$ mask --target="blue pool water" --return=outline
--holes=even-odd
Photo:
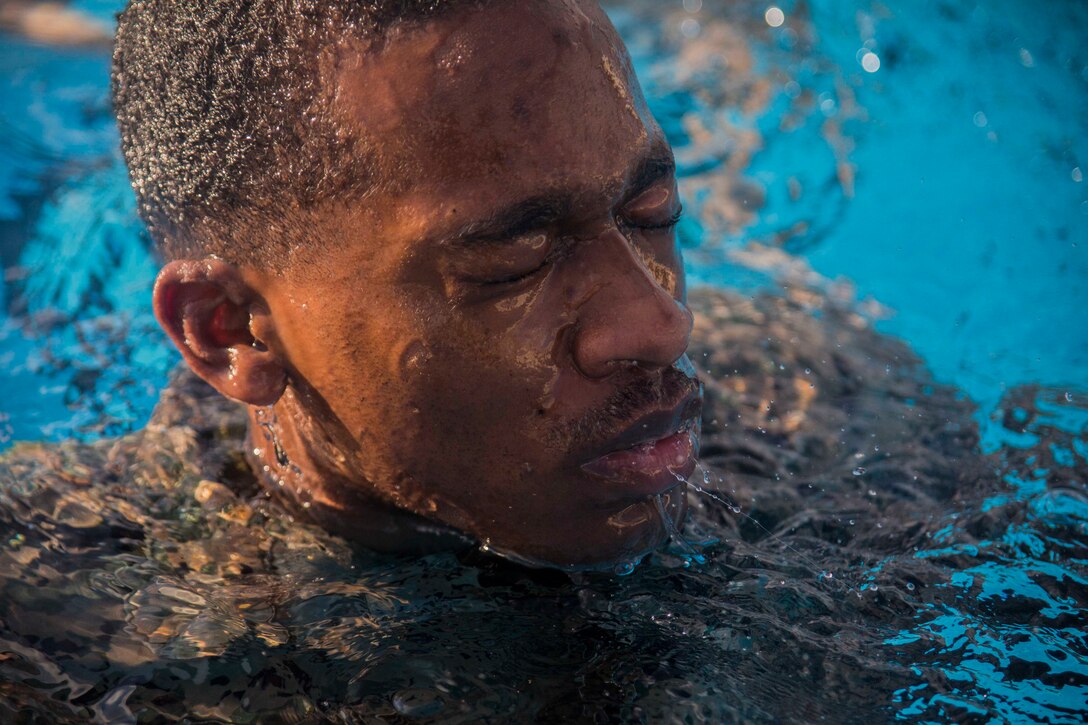
[[[985,3],[898,3],[893,17],[882,18],[880,11],[859,12],[855,27],[831,19],[838,8],[828,7],[829,22],[820,24],[823,50],[850,76],[860,80],[858,99],[870,120],[860,128],[851,161],[859,168],[855,195],[822,242],[802,251],[818,272],[852,279],[862,295],[870,295],[897,313],[883,328],[910,341],[941,379],[955,383],[989,411],[1007,387],[1031,381],[1065,386],[1080,394],[1088,381],[1088,328],[1081,312],[1088,307],[1088,187],[1081,179],[1088,164],[1088,75],[1083,38],[1088,24],[1088,5],[1072,3],[989,2]],[[855,60],[860,41],[884,59],[879,71],[868,75]],[[755,162],[756,176],[789,166],[787,149]]]
[[[883,548],[875,543],[836,573],[860,604],[836,605],[841,619],[871,622],[857,641],[874,661],[899,662],[914,676],[880,694],[903,720],[1078,722],[1088,707],[1088,642],[1085,638],[1088,428],[1088,180],[1088,3],[819,0],[771,3],[649,1],[610,5],[653,108],[676,149],[687,213],[680,230],[692,283],[746,291],[812,290],[842,303],[916,350],[937,381],[955,386],[976,405],[983,450],[994,455],[996,485],[919,521],[923,533]],[[141,428],[177,359],[151,318],[147,299],[157,265],[136,218],[106,98],[108,59],[101,50],[58,50],[0,36],[0,451],[16,440],[94,440]],[[691,575],[651,568],[631,588],[665,581],[680,593],[712,581],[741,604],[706,617],[747,618],[760,597],[723,574],[724,566]],[[591,597],[586,620],[626,636],[612,610]],[[643,646],[689,635],[677,622],[647,626]],[[109,23],[118,3],[101,1],[73,4]],[[656,589],[658,598],[684,612],[681,595]],[[749,643],[720,639],[722,653],[752,649]],[[614,606],[643,614],[629,590]],[[862,482],[876,470],[866,461],[853,474]],[[819,611],[822,593],[802,602],[805,610]]]
[[[860,298],[870,298],[889,309],[879,328],[908,340],[940,379],[957,384],[989,413],[1008,386],[1039,381],[1083,392],[1088,378],[1088,248],[1088,56],[1084,45],[1088,7],[1082,3],[979,2],[811,2],[811,42],[785,22],[755,43],[756,60],[771,81],[770,101],[749,115],[726,107],[727,122],[759,133],[760,144],[743,172],[767,197],[752,223],[727,230],[730,243],[775,240],[826,277],[849,281]],[[729,274],[712,259],[694,269],[698,281],[728,285]],[[675,61],[647,56],[639,58],[643,77],[658,77],[649,70]],[[664,73],[664,90],[650,83],[651,97],[667,100],[676,74]],[[855,169],[848,192],[835,176],[838,161]],[[797,97],[807,91],[816,97],[797,120]],[[879,60],[878,70],[867,73],[861,62],[867,51]],[[795,201],[790,195],[791,178],[803,191]],[[842,126],[837,135],[828,138],[828,123]],[[695,110],[720,115],[721,107]]]

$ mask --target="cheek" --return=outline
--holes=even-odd
[[[318,379],[312,380],[355,440],[360,456],[359,464],[372,482],[410,479],[421,481],[478,480],[482,469],[502,469],[508,477],[511,466],[553,467],[544,423],[538,412],[556,375],[553,352],[557,331],[556,317],[536,300],[512,310],[501,310],[498,303],[451,310],[445,298],[423,299],[422,291],[400,288],[396,301],[373,299],[371,310],[359,309],[307,331],[312,341],[330,360],[310,367]],[[378,318],[371,311],[380,307],[387,311]]]
[[[291,362],[306,383],[317,391],[336,419],[369,459],[379,456],[400,436],[411,435],[428,395],[427,371],[433,369],[436,358],[428,339],[445,325],[438,308],[418,302],[412,304],[409,295],[385,296],[378,290],[371,290],[368,307],[340,307],[324,315],[313,313],[292,320]]]
[[[401,437],[399,448],[417,475],[432,478],[448,474],[478,478],[481,471],[492,468],[508,472],[527,463],[533,468],[548,465],[548,453],[540,444],[547,440],[539,411],[554,374],[554,367],[541,362],[550,356],[540,352],[536,335],[519,336],[519,326],[498,328],[462,318],[452,323],[426,342],[429,353],[420,366],[402,381],[406,395],[412,399],[417,413],[410,434]]]
[[[436,353],[432,374],[436,378],[439,398],[459,391],[462,399],[472,401],[472,406],[484,408],[490,419],[536,411],[548,394],[548,389],[558,372],[560,339],[573,311],[561,291],[562,278],[557,265],[553,265],[537,283],[527,288],[500,295],[493,299],[465,304],[436,335],[433,347]]]
[[[517,421],[517,425],[523,425],[538,406],[551,375],[547,367],[540,364],[546,358],[535,345],[527,345],[509,329],[505,334],[477,336],[465,330],[434,346],[435,354],[428,362],[426,374],[419,379],[434,414],[456,422],[454,433],[458,427],[470,435],[489,431],[492,435],[509,428],[509,422]]]

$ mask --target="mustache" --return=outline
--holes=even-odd
[[[627,429],[634,420],[651,411],[674,406],[684,398],[699,392],[702,387],[698,379],[683,372],[675,367],[669,367],[657,376],[639,374],[608,397],[600,407],[590,411],[579,418],[561,424],[555,432],[556,442],[570,450],[606,443]]]

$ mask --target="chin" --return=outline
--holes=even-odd
[[[507,546],[489,539],[481,546],[483,550],[523,566],[556,569],[569,572],[600,571],[622,574],[630,573],[647,556],[664,545],[669,540],[669,528],[679,529],[683,525],[688,510],[685,484],[664,493],[665,509],[672,522],[671,528],[664,522],[653,499],[639,500],[606,517],[605,521],[588,526],[584,535],[576,537],[567,547],[521,545]],[[569,540],[571,532],[562,532],[561,536]]]

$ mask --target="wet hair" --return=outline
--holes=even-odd
[[[132,0],[119,18],[112,68],[112,92],[122,147],[141,215],[166,258],[214,255],[231,262],[275,267],[305,234],[304,212],[335,196],[361,195],[372,185],[371,155],[356,134],[347,133],[331,110],[331,93],[323,88],[323,68],[331,55],[323,51],[346,38],[366,40],[379,36],[400,22],[425,20],[471,0]]]

